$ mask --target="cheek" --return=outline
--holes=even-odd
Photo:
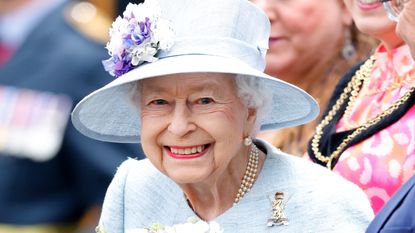
[[[158,131],[160,131],[162,126],[161,122],[158,117],[154,117],[151,115],[147,114],[144,112],[145,113],[141,113],[140,122],[141,120],[141,140],[143,141],[147,141],[153,138],[154,138]]]
[[[245,121],[247,113],[246,114],[247,110],[241,105],[243,104],[239,104],[237,105],[227,106],[221,109],[221,111],[224,117],[227,121],[229,125],[235,128],[242,128],[246,122]]]
[[[156,142],[151,138],[145,137],[142,136],[141,143],[143,151],[145,155],[158,170],[162,171],[162,153],[161,146],[160,148]]]
[[[319,5],[318,7],[310,3],[308,6],[304,6],[298,10],[302,16],[298,19],[302,20],[298,24],[294,25],[297,32],[293,37],[293,43],[295,43],[303,58],[312,59],[318,54],[324,53],[321,55],[328,54],[322,51],[328,51],[336,50],[344,34],[343,29],[343,24],[340,15],[340,8],[334,4]],[[303,42],[307,40],[307,44]]]
[[[226,143],[235,143],[235,141],[239,141],[243,136],[242,134],[244,126],[246,123],[244,119],[245,113],[244,115],[244,110],[240,108],[224,107],[217,114],[217,118],[210,118],[215,120],[209,120],[207,124],[210,124],[210,128],[215,132],[215,137],[223,139],[217,141],[224,141],[226,145]]]
[[[300,6],[294,7],[288,10],[284,10],[281,14],[282,18],[281,19],[285,26],[293,35],[297,34],[308,33],[314,30],[317,25],[321,22],[321,14],[319,17],[320,11],[316,7],[314,3],[304,3]]]
[[[244,110],[235,106],[234,104],[226,104],[221,106],[216,106],[208,111],[207,111],[202,114],[195,115],[193,119],[197,127],[205,131],[218,141],[229,138],[233,134],[238,131],[243,127],[244,123],[242,115]]]
[[[353,6],[352,1],[354,0],[343,0],[344,3],[348,11],[352,13],[353,11]]]
[[[162,157],[162,148],[158,142],[158,137],[162,131],[163,125],[160,120],[156,120],[156,118],[150,117],[143,114],[141,116],[141,144],[145,155],[156,167],[160,168]]]

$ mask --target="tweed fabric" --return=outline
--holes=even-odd
[[[267,152],[267,157],[263,168],[251,191],[247,193],[240,202],[215,219],[226,232],[250,233],[255,232],[346,232],[363,233],[373,216],[369,202],[364,193],[355,185],[332,172],[320,166],[300,158],[285,154],[263,141],[255,140],[258,147]],[[121,165],[107,192],[100,221],[100,227],[107,233],[119,233],[138,228],[142,228],[154,223],[169,225],[186,222],[187,218],[196,216],[188,205],[180,188],[167,177],[163,175],[147,160],[138,161],[130,158]],[[281,226],[267,227],[266,223],[271,214],[271,201],[276,191],[284,192],[288,201],[286,205],[285,213],[289,221],[289,225]]]

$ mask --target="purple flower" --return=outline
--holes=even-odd
[[[149,38],[150,38],[151,34],[151,23],[149,18],[147,17],[146,17],[144,22],[140,22],[138,23],[139,27],[135,27],[133,33],[131,34],[131,38],[135,43],[135,44],[139,45]]]
[[[158,51],[162,49],[165,50],[169,49],[173,43],[173,31],[169,22],[159,17],[160,11],[156,0],[147,0],[139,5],[130,3],[123,14],[123,17],[118,17],[110,29],[110,34],[111,38],[106,47],[111,57],[102,62],[106,71],[112,75],[117,77],[122,75],[137,67],[145,62],[153,62],[157,60]]]

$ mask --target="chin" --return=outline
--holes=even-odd
[[[276,77],[284,79],[282,78],[284,77],[278,77],[282,75],[283,75],[292,71],[294,65],[295,65],[296,57],[288,54],[277,53],[279,54],[273,54],[267,57],[267,61],[265,71],[268,74],[272,76],[278,76]]]
[[[179,184],[191,184],[203,182],[206,178],[207,176],[196,171],[191,172],[189,171],[178,172],[177,170],[169,173],[168,171],[166,175],[176,183]]]
[[[394,31],[396,26],[396,23],[388,19],[386,15],[381,17],[379,15],[378,17],[364,18],[359,20],[355,20],[356,26],[358,30],[365,34],[375,37],[379,40],[378,36],[389,32],[390,31]]]
[[[277,65],[270,65],[266,67],[265,72],[267,74],[271,76],[276,77],[280,79],[286,81],[290,81],[286,79],[285,76],[291,72],[292,72],[292,64],[283,64],[281,63]]]

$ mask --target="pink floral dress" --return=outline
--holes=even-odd
[[[333,170],[361,187],[370,199],[374,212],[377,213],[401,185],[414,174],[415,166],[415,106],[412,106],[406,114],[396,122],[363,141],[356,144],[344,151]],[[382,45],[377,48],[375,65],[368,80],[364,83],[358,96],[352,107],[349,115],[345,115],[341,118],[336,127],[337,132],[352,129],[374,117],[387,108],[408,91],[410,87],[415,86],[415,63],[411,58],[408,46],[404,45],[388,53]]]

